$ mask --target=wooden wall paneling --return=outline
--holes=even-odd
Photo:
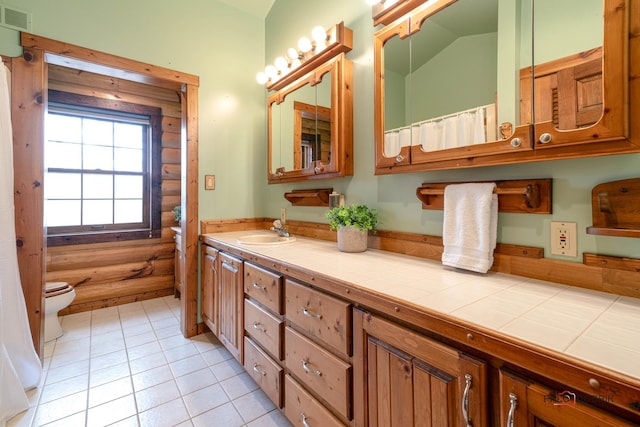
[[[47,269],[49,273],[82,269],[89,265],[96,267],[115,265],[130,262],[163,259],[172,259],[174,250],[173,243],[158,243],[156,238],[151,246],[144,241],[129,241],[137,244],[125,246],[120,244],[125,242],[85,245],[61,246],[49,248],[47,252]]]
[[[25,49],[22,57],[12,59],[11,109],[13,133],[14,192],[17,254],[21,280],[33,342],[37,353],[43,358],[43,328],[42,315],[44,307],[45,257],[46,248],[44,232],[43,206],[44,202],[43,188],[44,160],[44,117],[46,98],[46,68],[44,60],[44,52],[38,49]]]
[[[180,281],[185,285],[181,296],[181,331],[186,338],[198,334],[198,315],[197,311],[198,293],[198,241],[199,237],[198,186],[198,87],[191,84],[185,84],[182,92],[181,165],[180,171],[181,187],[181,202],[182,210],[181,231],[182,237],[181,241],[184,258],[184,267],[181,271],[182,276]]]

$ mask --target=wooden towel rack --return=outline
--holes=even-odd
[[[551,189],[552,185],[552,179],[533,179],[531,180],[513,180],[495,181],[497,187],[494,191],[498,196],[498,210],[501,212],[550,214],[552,207]],[[422,209],[440,210],[444,208],[444,191],[446,186],[452,184],[462,184],[458,182],[448,182],[444,183],[423,183],[416,191],[416,195],[422,202]],[[482,181],[485,182],[494,182],[492,181]]]
[[[294,206],[329,206],[329,196],[333,190],[333,188],[324,188],[320,189],[294,190],[290,192],[284,193],[284,197]]]

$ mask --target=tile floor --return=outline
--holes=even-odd
[[[156,299],[65,316],[61,321],[65,334],[58,339],[46,344],[43,376],[39,387],[29,392],[31,408],[8,422],[7,427],[45,426],[49,427],[100,426],[225,426],[267,427],[291,425],[226,349],[209,333],[186,339],[179,333],[179,301],[170,296]]]

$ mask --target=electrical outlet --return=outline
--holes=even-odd
[[[574,222],[550,222],[550,228],[551,254],[556,255],[560,255],[572,257],[577,257],[577,224]]]
[[[282,224],[282,225],[286,224],[286,208],[281,208],[280,216],[280,220]]]

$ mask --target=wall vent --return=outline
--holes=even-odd
[[[0,4],[0,26],[6,27],[15,30],[31,32],[32,21],[30,12],[22,11],[11,6]]]

